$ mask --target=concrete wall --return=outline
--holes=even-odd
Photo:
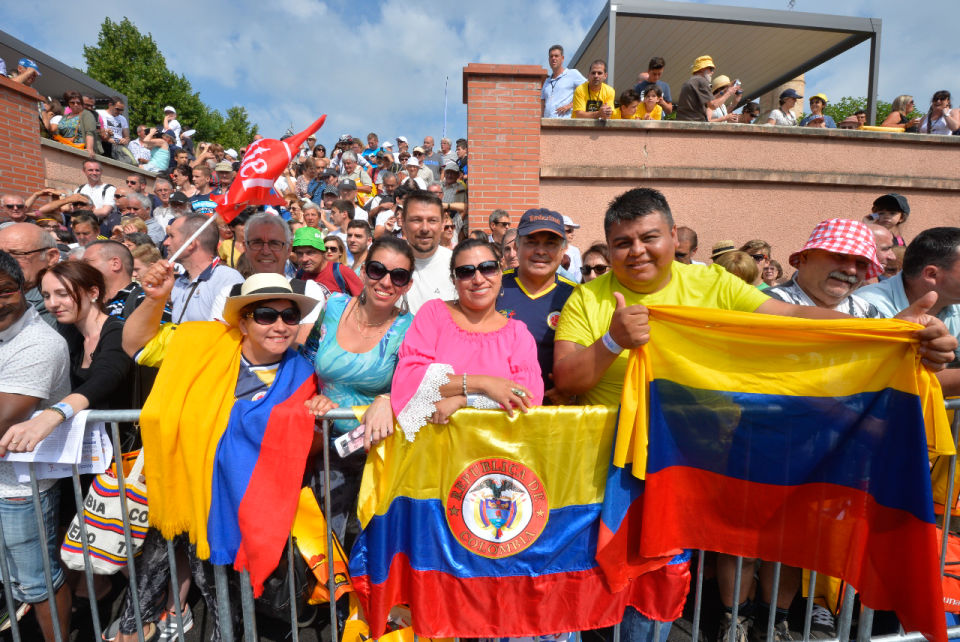
[[[607,203],[619,193],[643,185],[663,191],[678,224],[691,226],[700,234],[698,259],[707,260],[712,243],[728,238],[738,243],[761,237],[773,245],[773,257],[784,263],[791,252],[801,247],[817,221],[834,217],[859,219],[870,211],[871,203],[878,195],[893,191],[906,195],[913,210],[904,230],[907,240],[924,228],[940,225],[960,226],[960,137],[899,134],[728,124],[616,121],[606,123],[545,119],[541,121],[540,156],[540,204],[573,217],[582,225],[574,241],[582,249],[603,238],[602,219]]]
[[[82,171],[82,163],[87,157],[86,152],[48,139],[39,139],[40,152],[45,179],[44,186],[71,193],[76,187],[87,181]],[[102,181],[118,187],[124,187],[126,177],[132,174],[139,174],[146,177],[148,193],[152,191],[156,175],[124,163],[101,156],[96,156],[102,167]]]

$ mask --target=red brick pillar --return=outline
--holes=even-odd
[[[486,230],[488,218],[492,210],[502,208],[511,213],[515,225],[523,211],[539,206],[541,87],[547,73],[546,69],[534,65],[470,64],[463,69],[463,94],[467,109],[467,131],[469,162],[468,191],[470,228]]]
[[[35,90],[0,75],[0,192],[13,192],[25,198],[44,187],[44,170],[41,158],[39,124],[37,104],[41,97]]]

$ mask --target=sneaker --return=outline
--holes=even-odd
[[[788,642],[794,640],[790,632],[787,620],[783,620],[776,624],[774,628],[773,642]]]
[[[747,617],[742,615],[738,615],[735,632],[732,642],[748,642],[747,631],[749,625],[749,621]],[[732,613],[726,612],[723,615],[717,636],[717,642],[729,642],[728,638],[731,626],[733,626],[732,617]]]
[[[836,625],[834,615],[826,608],[814,603],[812,611],[812,617],[810,631],[810,639],[833,639],[837,638]]]
[[[10,613],[5,604],[0,611],[0,632],[4,632],[12,628]],[[31,607],[29,603],[20,603],[15,612],[16,620],[19,622],[23,617],[29,611]]]
[[[749,632],[750,642],[768,642],[767,638],[767,618],[763,617],[754,622]],[[788,642],[793,640],[787,620],[783,620],[776,624],[773,630],[773,637],[769,642]]]
[[[179,625],[175,611],[165,611],[158,624],[160,635],[158,639],[163,642],[178,639]],[[185,633],[191,630],[194,625],[194,621],[191,609],[188,604],[184,604],[182,610],[183,632]]]

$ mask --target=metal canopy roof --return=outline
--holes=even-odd
[[[89,95],[97,99],[98,105],[111,95],[121,96],[126,103],[127,97],[121,93],[97,81],[78,70],[40,51],[5,32],[0,31],[0,57],[5,61],[8,75],[16,72],[18,60],[24,56],[36,62],[42,74],[32,85],[41,95],[61,99],[64,91],[75,90],[83,94]]]
[[[662,79],[669,84],[676,103],[681,86],[690,76],[690,66],[699,55],[711,55],[717,66],[716,73],[742,80],[745,100],[753,100],[868,39],[871,43],[867,98],[869,121],[874,123],[881,26],[879,19],[653,0],[629,0],[606,4],[569,64],[586,75],[593,60],[604,59],[608,64],[608,82],[620,93],[636,84],[636,74],[647,70],[649,59],[655,56],[664,57],[666,65]]]

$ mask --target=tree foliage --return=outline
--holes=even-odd
[[[172,105],[177,109],[177,118],[185,129],[197,129],[195,140],[219,141],[226,147],[238,148],[246,145],[258,131],[257,126],[250,123],[244,106],[229,107],[226,117],[220,112],[206,105],[185,77],[170,70],[163,55],[150,34],[143,35],[127,17],[116,23],[108,17],[102,23],[96,46],[84,46],[84,56],[89,76],[127,95],[127,116],[133,129],[136,125],[159,126],[163,121],[163,106]]]

